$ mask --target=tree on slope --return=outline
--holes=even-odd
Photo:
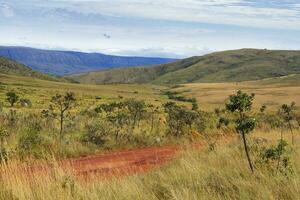
[[[247,134],[253,131],[256,125],[256,123],[255,118],[249,116],[249,112],[251,111],[252,107],[252,103],[254,99],[254,94],[249,95],[239,90],[236,94],[229,97],[229,101],[226,105],[226,109],[231,112],[237,114],[237,118],[235,122],[236,126],[236,131],[242,136],[244,148],[249,165],[250,168],[253,173],[254,170],[250,156],[249,150],[247,145],[246,134]]]

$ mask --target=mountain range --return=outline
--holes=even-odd
[[[38,49],[25,47],[18,47],[0,46],[0,56],[2,56],[14,60],[40,72],[62,76],[63,75],[80,73],[114,68],[118,67],[141,66],[154,65],[166,63],[174,61],[176,59],[164,58],[133,57],[107,55],[99,53],[87,53],[71,51],[45,50]]]

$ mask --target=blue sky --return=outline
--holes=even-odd
[[[0,45],[15,45],[52,49],[75,50],[90,52],[100,52],[109,54],[124,55],[174,57],[179,58],[205,54],[214,51],[243,48],[294,49],[300,50],[300,0],[21,0],[0,0]]]

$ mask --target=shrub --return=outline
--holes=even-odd
[[[26,131],[20,138],[18,144],[18,148],[20,156],[24,158],[25,157],[29,155],[31,155],[38,158],[42,156],[43,149],[41,148],[42,138],[38,130],[28,128]]]
[[[84,142],[92,143],[100,146],[101,145],[105,144],[106,141],[110,139],[109,138],[111,127],[110,127],[106,124],[102,122],[97,121],[93,121],[93,122],[86,125],[86,127],[85,127],[87,132],[86,133],[83,137],[82,140]]]
[[[11,91],[12,92],[7,92],[6,95],[7,98],[6,99],[10,104],[11,107],[13,107],[15,103],[17,103],[19,99],[19,97],[16,93]]]
[[[258,166],[266,168],[270,172],[274,173],[278,171],[283,174],[287,175],[293,172],[292,166],[290,162],[290,150],[288,144],[285,140],[279,140],[277,144],[277,145],[272,146],[268,147],[262,146],[262,145],[255,148],[258,153],[257,160],[256,158],[256,163]]]

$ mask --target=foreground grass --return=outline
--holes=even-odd
[[[82,181],[75,178],[71,175],[58,169],[52,174],[36,174],[35,177],[29,178],[23,174],[18,174],[13,170],[19,162],[13,162],[7,165],[1,165],[0,199],[126,199],[130,200],[135,199],[145,199],[149,200],[154,199],[241,199],[245,200],[250,199],[299,199],[300,189],[300,179],[299,172],[300,162],[299,155],[300,149],[299,143],[292,147],[291,159],[294,172],[288,175],[284,175],[280,173],[273,173],[266,169],[257,167],[253,175],[250,171],[237,137],[228,143],[220,143],[214,151],[208,151],[206,148],[201,150],[190,150],[186,152],[178,159],[169,164],[169,165],[145,174],[135,175],[125,177],[104,179],[100,177],[88,182]],[[268,139],[268,145],[274,143],[279,137],[279,133],[274,131],[269,133],[261,132],[256,132],[254,137],[263,137]],[[289,135],[287,132],[284,137],[289,141]],[[297,141],[300,141],[298,136]]]

